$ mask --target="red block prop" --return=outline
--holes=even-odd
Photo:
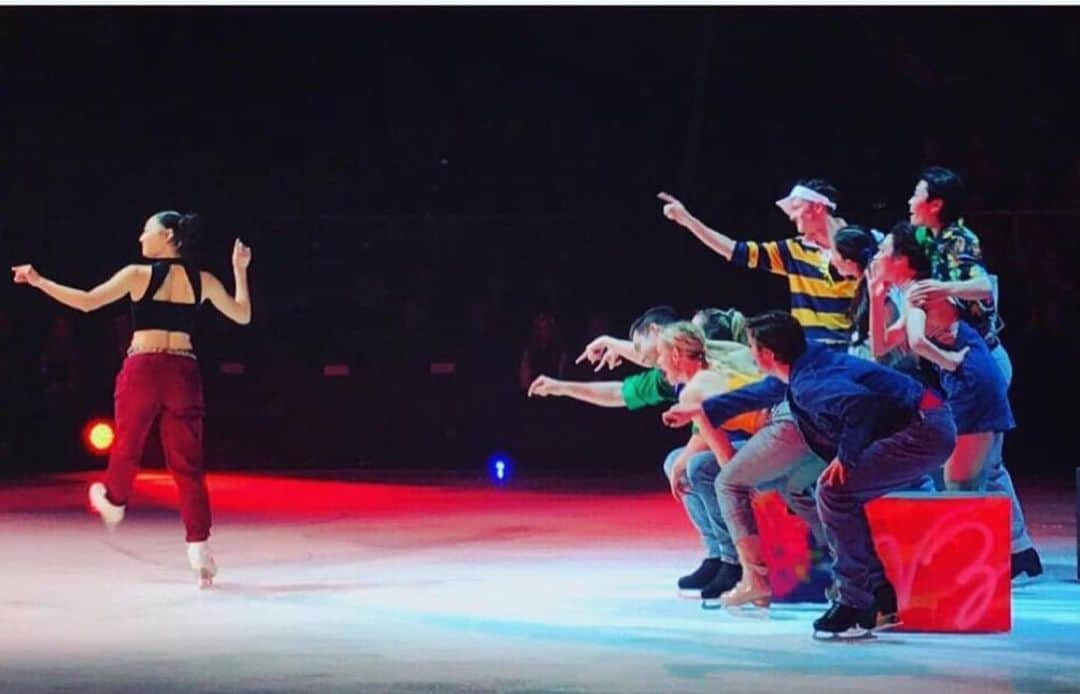
[[[769,570],[769,577],[774,603],[826,602],[825,591],[831,581],[831,567],[823,563],[823,551],[815,546],[812,535],[807,524],[789,511],[783,498],[775,490],[756,494],[752,503],[761,539],[761,544],[765,562]]]
[[[935,494],[895,493],[869,503],[865,508],[877,551],[897,592],[903,631],[931,632],[1008,632],[1011,628],[1010,536],[1010,503],[1005,495],[956,492]]]
[[[895,493],[867,504],[866,511],[878,553],[897,592],[902,626],[898,630],[928,632],[1008,632],[1011,628],[1010,538],[1010,508],[1007,496],[957,492],[953,493]],[[775,491],[757,495],[753,503],[775,602],[823,602],[824,588],[831,578],[820,562],[806,523],[789,512],[782,498]]]

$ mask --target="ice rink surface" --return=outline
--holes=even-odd
[[[113,535],[85,510],[86,475],[58,475],[5,484],[0,490],[0,691],[165,692],[906,692],[1080,692],[1080,585],[1076,581],[1075,491],[1022,490],[1022,501],[1047,574],[1013,590],[1013,632],[999,635],[944,635],[889,633],[851,644],[814,641],[810,625],[824,605],[781,605],[737,615],[676,597],[674,578],[696,567],[702,556],[687,521],[659,478],[652,492],[605,489],[498,489],[479,483],[425,484],[220,474],[209,479],[215,508],[214,550],[220,569],[215,588],[200,592],[188,570],[172,484],[166,474],[142,474],[126,520]]]

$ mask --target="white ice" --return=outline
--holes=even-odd
[[[94,517],[76,509],[0,508],[0,691],[221,692],[245,691],[460,692],[750,692],[1080,692],[1080,589],[1076,577],[1071,496],[1030,494],[1025,503],[1049,575],[1014,591],[1013,632],[999,635],[888,634],[857,643],[823,643],[811,639],[810,622],[823,611],[823,605],[775,605],[768,615],[737,616],[676,597],[673,578],[697,565],[700,553],[687,529],[670,536],[648,531],[634,514],[635,503],[661,509],[663,493],[647,497],[560,497],[491,509],[479,505],[450,514],[429,515],[422,505],[393,514],[329,513],[298,517],[218,512],[213,543],[221,571],[215,589],[200,592],[188,572],[179,522],[173,511],[133,508],[116,534],[109,536]],[[62,483],[81,488],[83,479],[65,478]],[[672,502],[670,520],[683,522]]]

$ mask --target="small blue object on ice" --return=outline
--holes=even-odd
[[[508,476],[509,470],[509,464],[504,458],[495,458],[491,464],[492,474],[496,482],[504,482]]]

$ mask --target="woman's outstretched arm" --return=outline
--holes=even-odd
[[[138,275],[138,267],[134,265],[124,267],[103,283],[89,290],[82,290],[57,283],[42,276],[30,265],[13,266],[14,282],[20,284],[28,284],[39,289],[56,301],[72,308],[85,312],[89,312],[114,302],[129,294]]]

